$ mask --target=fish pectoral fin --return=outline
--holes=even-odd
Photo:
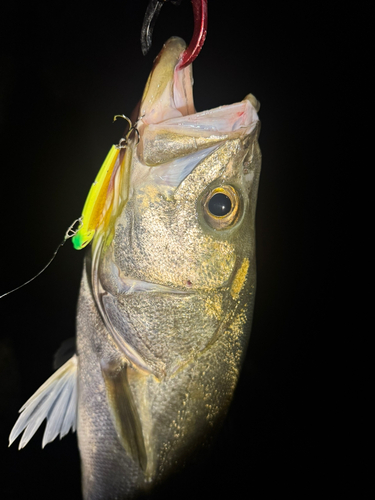
[[[131,368],[116,362],[108,363],[101,361],[101,368],[105,384],[107,397],[114,425],[121,443],[125,450],[140,466],[145,472],[147,465],[147,455],[142,430],[142,426],[134,399],[129,384],[127,371]]]
[[[73,433],[76,429],[77,405],[77,356],[74,355],[64,364],[40,387],[22,407],[19,411],[21,413],[12,430],[9,437],[9,446],[13,443],[16,438],[24,431],[24,432],[19,444],[19,449],[23,448],[37,431],[44,419],[48,419],[44,433],[42,444],[43,449],[47,443],[52,442],[60,433],[60,439],[66,435],[72,427]]]

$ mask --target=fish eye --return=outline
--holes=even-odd
[[[240,197],[237,191],[231,186],[222,186],[214,189],[207,194],[203,199],[203,214],[206,221],[211,227],[217,230],[222,230],[233,226],[238,220],[240,210]]]
[[[208,204],[208,208],[212,215],[220,217],[227,215],[231,209],[231,201],[229,197],[223,193],[218,192],[214,194],[210,199]]]

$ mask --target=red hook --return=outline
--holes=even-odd
[[[183,69],[195,60],[203,46],[207,32],[207,4],[208,0],[191,0],[193,9],[194,23],[194,30],[192,39],[189,45],[182,55],[181,60],[178,65],[178,69]],[[157,18],[163,4],[167,1],[177,5],[182,1],[180,0],[150,0],[145,15],[141,32],[141,45],[143,54],[145,55],[151,46],[152,33]]]
[[[187,49],[183,52],[181,60],[178,66],[178,69],[182,69],[189,65],[196,59],[200,52],[205,41],[207,33],[207,0],[191,0],[193,8],[194,22],[194,31],[192,39]]]

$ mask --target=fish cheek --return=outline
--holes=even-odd
[[[208,154],[180,184],[173,193],[168,186],[146,182],[136,187],[117,224],[113,247],[116,266],[120,269],[123,275],[150,282],[186,289],[214,288],[224,286],[230,278],[236,262],[235,246],[230,234],[217,234],[202,222],[199,212],[199,201],[202,193],[213,181],[220,182],[223,174],[231,168],[239,155],[243,156],[239,139],[227,142]]]
[[[168,196],[155,186],[150,185],[138,190],[129,201],[116,226],[116,233],[112,245],[114,262],[124,276],[145,281],[184,289],[221,286],[230,276],[234,264],[233,247],[225,241],[216,241],[202,230],[197,217],[195,200],[186,199],[176,202],[172,196]]]

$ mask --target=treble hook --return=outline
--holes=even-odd
[[[190,64],[195,60],[203,46],[207,32],[207,0],[191,0],[193,9],[194,21],[194,30],[192,39],[188,47],[183,53],[180,61],[178,65],[178,69],[182,69]],[[171,1],[174,5],[179,5],[182,0],[150,0],[145,15],[141,31],[141,45],[143,55],[146,55],[150,48],[152,43],[152,35],[156,20],[160,12],[162,5],[167,1]]]
[[[139,144],[140,140],[140,135],[139,131],[137,127],[138,123],[144,116],[144,115],[140,116],[135,122],[133,125],[131,121],[126,115],[122,114],[123,115],[115,115],[113,121],[114,122],[119,118],[125,119],[128,123],[129,124],[129,128],[125,136],[121,138],[119,142],[116,146],[117,149],[126,149],[128,145],[128,140],[130,136],[133,131],[137,134],[137,145]]]

